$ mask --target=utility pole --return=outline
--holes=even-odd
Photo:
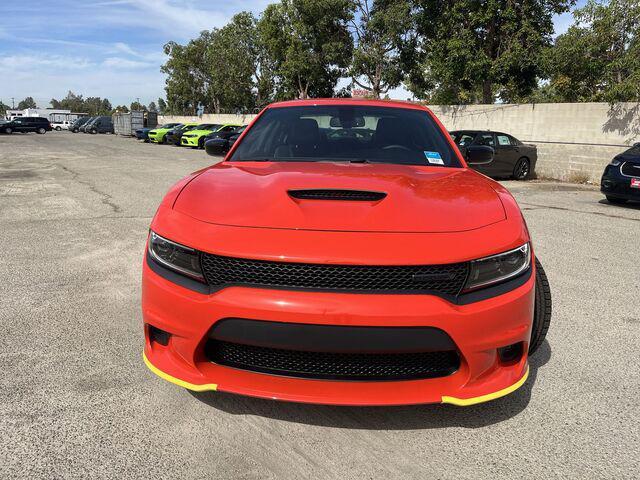
[[[15,98],[13,97],[11,97],[12,103],[12,109],[15,109]]]

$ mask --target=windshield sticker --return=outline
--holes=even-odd
[[[427,160],[430,164],[433,164],[444,165],[444,163],[441,156],[439,152],[428,151],[424,151],[424,154]]]

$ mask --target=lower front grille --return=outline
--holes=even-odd
[[[358,381],[378,381],[423,379],[447,376],[457,371],[460,365],[460,360],[456,351],[421,352],[411,353],[335,353],[289,350],[263,347],[213,340],[208,340],[206,347],[206,353],[210,361],[222,365],[250,371],[293,377]]]

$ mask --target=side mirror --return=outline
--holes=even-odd
[[[483,145],[472,145],[466,148],[466,160],[467,164],[472,165],[481,165],[491,163],[494,157],[494,150],[491,146]]]

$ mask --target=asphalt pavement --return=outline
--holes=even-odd
[[[554,313],[547,340],[531,360],[530,378],[520,390],[498,401],[467,408],[436,405],[384,408],[329,407],[276,402],[217,393],[193,394],[156,377],[143,366],[140,297],[141,260],[149,223],[164,193],[180,177],[215,161],[202,151],[141,143],[131,138],[54,132],[43,134],[0,134],[0,478],[328,478],[332,479],[407,478],[638,478],[640,471],[640,354],[640,206],[610,206],[595,187],[543,182],[503,182],[517,197],[552,286]]]

